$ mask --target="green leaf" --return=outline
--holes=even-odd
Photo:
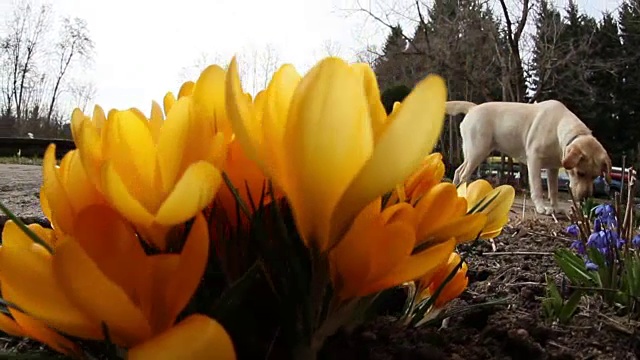
[[[626,289],[628,294],[632,296],[636,297],[640,296],[640,258],[636,253],[629,252],[626,257],[625,264],[624,273]]]
[[[594,281],[582,259],[569,250],[567,249],[557,249],[554,253],[554,257],[558,265],[564,273],[570,280],[570,281],[576,285],[588,286],[592,285]]]
[[[446,286],[455,276],[464,263],[465,258],[461,256],[459,263],[455,266],[445,279],[431,296],[424,302],[419,305],[414,312],[413,316],[410,323],[411,326],[414,326],[421,321],[426,313],[433,305],[443,290]]]
[[[584,294],[582,290],[575,290],[572,294],[567,301],[562,307],[562,309],[558,315],[559,320],[561,323],[565,323],[569,321],[573,316],[579,305],[581,299]]]
[[[237,204],[240,208],[240,209],[246,216],[250,218],[251,217],[251,213],[248,208],[246,203],[244,202],[239,193],[236,187],[235,187],[230,179],[226,173],[227,172],[223,172],[222,175],[224,181],[226,185],[232,193],[235,199]]]
[[[545,275],[546,283],[546,297],[543,299],[542,304],[543,309],[545,318],[550,319],[553,321],[557,318],[560,311],[561,311],[562,307],[563,300],[555,284],[552,279]]]
[[[256,262],[244,275],[230,286],[227,290],[222,293],[220,297],[214,305],[211,310],[212,317],[218,319],[224,318],[230,316],[244,305],[246,305],[243,300],[246,300],[249,292],[252,288],[262,277],[262,271],[260,262]]]

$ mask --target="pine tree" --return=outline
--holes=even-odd
[[[622,150],[620,146],[624,141],[625,133],[619,133],[620,105],[622,74],[621,58],[623,58],[621,41],[618,32],[618,25],[611,13],[605,13],[599,23],[593,39],[592,63],[591,74],[588,80],[595,99],[589,112],[593,115],[584,120],[593,131],[595,135],[611,153],[614,162],[620,162],[619,156]]]
[[[402,27],[398,24],[391,29],[391,32],[387,38],[383,47],[383,58],[387,59],[391,57],[396,56],[401,53],[405,50],[407,46],[407,42],[405,38],[403,32]]]
[[[640,59],[640,1],[636,0],[625,0],[622,4],[619,13],[619,20],[620,32],[622,43],[622,51],[624,62],[621,72],[622,76],[620,87],[620,116],[618,130],[620,137],[620,151],[627,151],[635,149],[637,144],[640,140],[639,115],[640,117],[640,103],[637,98],[640,93],[640,67],[637,66]]]
[[[559,98],[558,90],[559,86],[559,81],[556,69],[560,51],[559,41],[560,35],[564,29],[565,25],[561,13],[545,0],[541,0],[538,4],[538,15],[535,21],[536,27],[535,45],[533,51],[533,65],[534,75],[530,80],[533,88],[538,94],[537,101]]]

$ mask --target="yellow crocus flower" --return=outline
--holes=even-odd
[[[225,330],[217,321],[202,315],[195,314],[188,317],[165,332],[127,351],[127,360],[164,360],[187,359],[202,359],[235,360],[236,354],[230,337]]]
[[[67,338],[50,328],[41,321],[35,319],[14,308],[10,307],[8,309],[10,316],[0,312],[0,330],[14,337],[28,337],[44,343],[53,349],[61,353],[69,356],[73,358],[81,358],[82,351],[80,347]]]
[[[101,324],[106,324],[113,343],[126,348],[135,347],[171,329],[176,319],[193,295],[205,270],[209,248],[209,237],[206,220],[198,213],[180,254],[146,255],[133,228],[108,206],[93,205],[80,212],[74,225],[73,237],[53,240],[55,233],[38,225],[30,225],[31,229],[53,248],[53,254],[35,243],[11,221],[5,223],[0,250],[0,287],[4,300],[17,306],[31,317],[64,334],[86,339],[103,339]],[[18,317],[15,321],[24,328]]]
[[[417,302],[418,303],[435,294],[437,290],[444,282],[449,275],[458,265],[461,260],[460,256],[457,252],[452,252],[449,257],[447,262],[441,265],[434,270],[422,276],[417,282],[420,290],[422,289],[418,297]],[[440,308],[459,296],[467,288],[468,282],[467,272],[468,267],[465,261],[457,271],[453,278],[445,285],[433,304],[435,308]]]
[[[392,194],[387,203],[394,204],[399,201],[406,201],[410,203],[415,204],[417,200],[437,184],[441,182],[445,172],[445,167],[442,161],[442,154],[438,153],[432,153],[424,159],[419,169],[407,178],[402,185],[398,186]]]
[[[489,182],[483,179],[472,182],[468,185],[465,183],[460,185],[457,190],[458,195],[467,199],[467,211],[474,209],[482,213],[487,215],[487,221],[480,236],[481,239],[488,239],[497,237],[509,220],[509,212],[513,204],[515,197],[515,191],[513,187],[509,185],[503,185],[493,188]]]
[[[107,203],[102,195],[88,179],[79,154],[77,150],[73,150],[64,155],[58,167],[56,163],[55,152],[55,143],[47,147],[43,159],[43,184],[40,190],[40,202],[43,213],[51,222],[54,229],[62,234],[71,234],[78,213],[82,210],[91,205]]]
[[[350,65],[338,58],[330,57],[318,63],[301,79],[290,66],[284,66],[275,75],[266,91],[262,119],[253,103],[248,101],[242,90],[235,58],[230,64],[226,79],[227,113],[235,134],[250,158],[254,159],[284,191],[292,207],[298,230],[307,245],[321,251],[329,250],[341,239],[362,209],[406,179],[432,149],[442,128],[447,87],[439,76],[430,76],[416,85],[399,110],[387,118],[381,103],[373,71],[365,64]],[[260,120],[266,121],[269,116],[270,125],[259,124]]]
[[[199,119],[198,124],[203,127],[197,132],[203,135],[202,139],[195,138],[188,146],[206,146],[208,137],[212,134],[222,133],[228,145],[227,153],[222,168],[237,191],[238,195],[251,211],[251,204],[259,205],[264,190],[266,204],[270,198],[266,193],[267,179],[261,168],[254,162],[249,159],[239,142],[234,138],[230,124],[227,118],[225,107],[225,81],[226,73],[220,66],[212,65],[204,69],[194,86],[184,85],[183,87],[189,88],[191,92],[183,91],[193,97],[192,106],[192,115]],[[216,202],[220,203],[233,226],[237,224],[236,198],[226,184],[221,188],[216,196]],[[259,95],[255,98],[256,106],[261,106],[260,102],[263,97]],[[192,153],[200,153],[199,149],[193,149]],[[276,197],[282,196],[276,189]],[[241,212],[241,219],[246,219]]]
[[[329,257],[332,280],[339,298],[344,299],[360,296],[365,296],[415,279],[435,269],[446,260],[457,244],[454,238],[443,239],[424,249],[414,252],[418,240],[416,231],[418,218],[414,208],[406,203],[399,203],[380,211],[381,201],[379,197],[366,207],[356,218],[345,236],[330,253]]]
[[[135,225],[145,240],[161,249],[166,249],[166,233],[170,227],[187,221],[211,202],[222,181],[220,170],[226,155],[226,143],[224,134],[211,131],[211,127],[193,113],[192,95],[183,95],[189,91],[198,92],[198,83],[191,87],[183,84],[181,97],[172,105],[165,106],[170,108],[165,120],[160,120],[157,106],[153,105],[151,119],[147,119],[138,109],[111,110],[105,121],[103,112],[97,111],[92,119],[87,117],[77,108],[72,115],[73,137],[88,179],[104,196],[108,203]]]
[[[456,191],[456,187],[451,183],[442,182],[434,186],[423,196],[419,199],[415,206],[416,210],[419,214],[418,227],[418,236],[420,244],[428,244],[435,240],[445,238],[454,237],[458,243],[462,243],[475,240],[484,227],[487,221],[487,215],[483,213],[467,214],[467,200],[463,197],[459,197]]]

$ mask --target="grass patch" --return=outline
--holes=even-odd
[[[36,157],[26,157],[16,156],[13,156],[9,157],[0,157],[0,164],[6,164],[29,165],[36,165],[41,166],[42,164],[42,158]]]

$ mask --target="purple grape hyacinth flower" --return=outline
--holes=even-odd
[[[578,225],[574,224],[572,224],[566,228],[565,231],[567,234],[575,238],[576,238],[579,236],[580,232]]]

